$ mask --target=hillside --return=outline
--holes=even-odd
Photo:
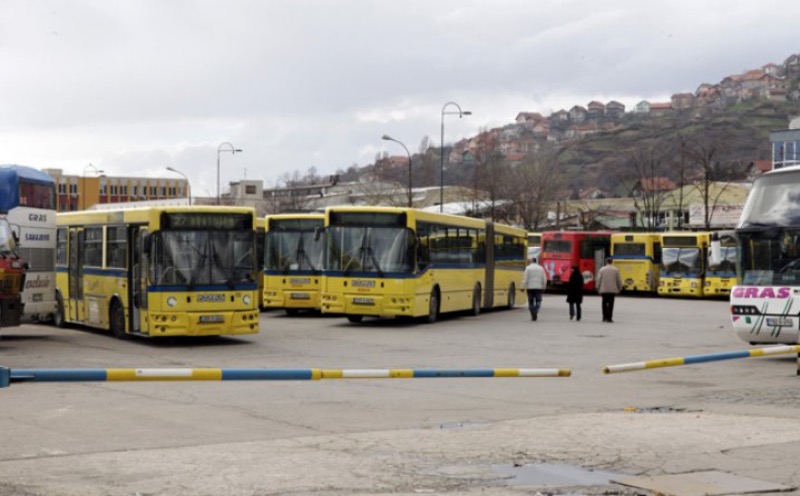
[[[725,149],[719,157],[746,165],[755,160],[771,160],[769,133],[774,130],[785,129],[791,117],[800,115],[800,102],[781,102],[762,100],[742,103],[704,115],[691,117],[685,112],[659,117],[627,115],[620,126],[612,130],[595,134],[562,146],[557,155],[559,161],[574,188],[582,189],[591,186],[619,194],[623,194],[617,187],[623,173],[622,169],[629,151],[645,144],[677,156],[679,152],[679,142],[681,138],[700,143],[719,142]]]

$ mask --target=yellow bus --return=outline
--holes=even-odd
[[[257,266],[255,254],[255,214],[252,208],[204,206],[153,207],[74,212],[57,214],[57,311],[55,322],[57,326],[74,323],[111,331],[114,336],[121,338],[133,335],[147,337],[240,335],[257,333],[259,329]]]
[[[712,257],[711,250],[709,250],[709,263],[705,281],[704,291],[704,295],[708,297],[728,297],[737,280],[736,277],[736,262],[738,251],[735,237],[733,231],[719,231],[711,234],[711,247],[718,246],[716,255],[716,259]]]
[[[612,264],[618,268],[623,282],[623,290],[631,292],[656,293],[659,285],[661,258],[661,235],[656,233],[613,233],[611,237],[611,248]]]
[[[343,314],[352,322],[360,322],[365,316],[406,318],[423,317],[429,322],[435,322],[442,313],[466,310],[475,316],[483,309],[499,307],[514,308],[517,298],[523,295],[520,283],[525,264],[527,239],[525,230],[476,219],[407,208],[375,207],[329,207],[325,213],[325,275],[322,292],[322,313]]]
[[[318,310],[320,306],[320,287],[322,278],[323,258],[323,239],[320,233],[324,225],[324,216],[320,214],[287,214],[269,215],[265,217],[263,292],[264,307],[268,309],[284,309],[288,315],[294,315],[301,310]]]
[[[707,268],[707,257],[710,239],[710,232],[689,232],[679,233],[671,232],[662,234],[662,262],[658,294],[665,296],[681,296],[704,297],[704,284]]]

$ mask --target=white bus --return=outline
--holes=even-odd
[[[0,165],[0,213],[4,213],[18,241],[20,256],[29,264],[22,295],[22,301],[24,305],[23,322],[41,321],[50,320],[56,312],[55,286],[56,216],[56,206],[55,182],[49,175],[37,169],[19,165]]]
[[[744,341],[753,344],[797,344],[800,337],[800,167],[790,167],[768,172],[755,180],[735,233],[738,248],[737,261],[737,284],[731,291],[730,299],[733,328],[737,336]]]

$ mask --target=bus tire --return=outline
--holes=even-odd
[[[53,318],[53,324],[58,328],[66,328],[66,321],[63,301],[62,297],[59,292],[56,296],[57,309]]]
[[[476,284],[473,290],[472,299],[472,306],[470,312],[471,316],[479,316],[481,309],[481,288],[480,284]]]
[[[434,288],[430,294],[429,303],[429,309],[428,314],[426,318],[426,323],[434,323],[438,320],[440,308],[440,294],[438,288]]]
[[[109,323],[111,331],[116,338],[121,339],[126,339],[127,335],[125,331],[125,316],[123,307],[118,300],[114,300],[111,305],[109,312]]]
[[[348,315],[347,318],[349,322],[354,323],[359,323],[363,320],[363,316],[361,315]]]
[[[514,283],[511,283],[508,290],[508,294],[507,309],[511,310],[515,307],[516,303],[516,288]]]

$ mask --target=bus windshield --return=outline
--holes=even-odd
[[[0,219],[0,256],[7,257],[16,254],[17,245],[11,229],[6,219]]]
[[[735,273],[736,265],[736,259],[738,251],[735,246],[720,246],[720,262],[717,264],[711,264],[710,261],[711,256],[709,253],[709,267],[708,271],[709,275],[730,274]]]
[[[185,284],[191,286],[198,284],[226,284],[230,287],[243,282],[252,282],[255,270],[254,235],[253,231],[201,231],[189,230],[171,231],[167,230],[155,233],[153,247],[153,284]]]
[[[305,270],[318,271],[322,269],[323,243],[321,237],[315,241],[315,232],[286,231],[268,232],[265,250],[265,268],[269,270],[280,270],[284,271],[295,270]]]
[[[332,270],[340,270],[348,273],[357,272],[377,272],[382,274],[386,272],[411,272],[413,268],[413,238],[409,229],[402,227],[345,227],[331,226],[327,232],[329,249],[327,254],[328,258],[326,268]]]
[[[664,248],[662,252],[662,267],[666,273],[675,273],[698,274],[702,273],[702,261],[700,255],[700,248],[694,247],[683,247],[679,248]]]
[[[765,226],[785,226],[800,227],[800,174],[778,174],[769,176],[762,176],[756,180],[743,210],[739,228]]]
[[[800,285],[800,229],[769,228],[752,232],[737,232],[741,243],[742,283],[749,285]]]

